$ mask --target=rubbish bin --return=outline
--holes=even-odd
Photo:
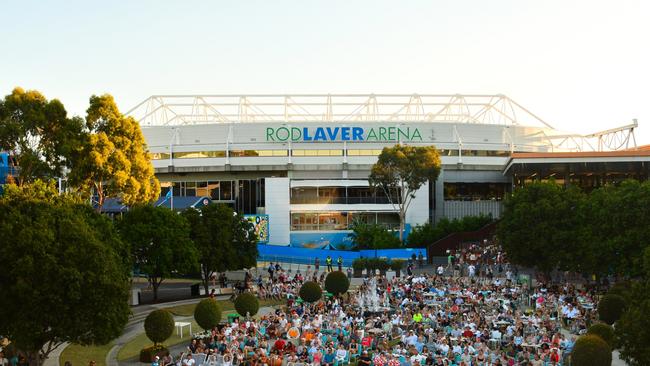
[[[197,283],[190,286],[191,296],[199,296],[200,294],[200,283]]]

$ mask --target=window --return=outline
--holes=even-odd
[[[450,201],[467,201],[490,200],[501,200],[509,190],[509,183],[444,183],[444,199]]]
[[[197,158],[225,158],[225,151],[198,151],[196,152],[176,152],[172,154],[174,159]]]
[[[316,187],[295,187],[291,189],[290,204],[311,204],[318,203],[318,195]]]
[[[316,149],[312,150],[292,150],[292,156],[342,156],[343,154],[343,150]]]
[[[162,160],[171,158],[169,153],[149,153],[150,159],[155,160]]]
[[[441,149],[443,150],[439,150],[440,157],[441,156],[458,156],[459,154],[459,150],[457,149]]]
[[[347,212],[331,212],[329,213],[318,213],[319,227],[319,231],[328,230],[347,230]]]
[[[196,185],[196,195],[199,196],[210,196],[210,194],[208,188],[208,183],[206,182],[197,182]]]
[[[379,149],[348,149],[347,151],[347,155],[350,156],[379,156],[383,150]]]
[[[282,157],[283,156],[288,156],[288,150],[232,150],[228,153],[230,157],[265,157],[278,156]]]
[[[318,213],[291,213],[292,231],[314,231],[318,230]]]
[[[233,188],[233,182],[231,181],[221,181],[220,184],[220,200],[232,200],[234,199]]]
[[[208,181],[207,184],[207,196],[208,196],[213,200],[219,200],[219,187],[220,183],[217,181]]]

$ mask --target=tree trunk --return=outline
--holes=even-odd
[[[401,209],[399,215],[400,220],[399,237],[400,243],[403,244],[404,242],[403,233],[404,235],[405,223],[405,214]]]
[[[155,279],[157,278],[150,278],[150,280],[149,280],[153,290],[153,300],[154,302],[158,300],[158,289],[162,281],[162,279],[160,280]]]
[[[210,279],[212,275],[212,272],[210,271],[205,271],[204,269],[203,274],[203,285],[205,290],[205,294],[208,295],[209,295],[209,289]]]

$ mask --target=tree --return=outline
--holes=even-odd
[[[625,299],[622,296],[614,294],[607,294],[599,300],[597,309],[600,320],[610,325],[614,324],[615,322],[619,320],[621,316],[625,309],[626,305]]]
[[[577,233],[576,228],[581,228],[583,223],[580,206],[584,204],[584,195],[575,188],[564,189],[553,182],[535,182],[524,187],[516,189],[511,196],[506,199],[502,218],[497,228],[497,235],[510,260],[514,263],[530,267],[534,267],[548,274],[553,269],[558,266],[562,268],[579,266],[580,258],[584,253],[576,250],[581,244],[580,237]]]
[[[586,334],[578,338],[571,354],[571,365],[578,366],[610,366],[612,361],[612,353],[608,344],[597,335]]]
[[[118,223],[118,230],[124,242],[129,245],[133,261],[138,268],[146,274],[154,293],[154,300],[158,300],[158,289],[163,280],[170,277],[174,272],[187,273],[195,270],[198,266],[198,256],[195,248],[189,236],[190,230],[188,222],[180,215],[166,208],[144,205],[133,207]]]
[[[476,216],[466,216],[460,219],[456,218],[451,220],[447,218],[441,218],[435,225],[429,222],[422,225],[418,225],[413,228],[409,234],[408,239],[408,247],[425,247],[447,236],[452,233],[458,232],[475,231],[495,221],[490,215],[481,214]]]
[[[160,190],[159,182],[154,175],[154,171],[147,150],[146,144],[138,123],[131,117],[126,117],[121,114],[114,101],[112,96],[107,94],[100,96],[93,95],[90,99],[90,105],[87,111],[86,125],[89,135],[84,144],[81,152],[70,173],[69,177],[71,184],[78,186],[84,193],[97,195],[98,210],[101,210],[106,198],[119,198],[124,204],[129,205],[139,204],[154,201],[159,196]]]
[[[350,282],[346,275],[341,271],[333,271],[328,274],[325,280],[325,289],[330,293],[337,295],[343,294],[347,292],[350,286]]]
[[[245,292],[237,296],[234,302],[235,310],[242,316],[253,316],[258,313],[259,307],[259,301],[256,296],[249,292]]]
[[[172,314],[168,311],[164,309],[158,309],[149,313],[145,319],[144,326],[145,332],[148,338],[157,345],[168,339],[173,333],[175,324]]]
[[[38,192],[31,191],[31,185],[24,185],[20,188],[10,187],[0,201],[0,237],[4,238],[0,243],[0,258],[4,259],[0,279],[0,308],[5,316],[0,317],[0,333],[12,340],[16,347],[27,355],[31,365],[39,365],[52,351],[65,342],[81,344],[105,344],[121,334],[130,314],[128,303],[129,289],[129,280],[119,253],[112,245],[120,240],[113,231],[95,228],[94,223],[110,225],[107,219],[100,216],[87,206],[81,206],[66,196],[58,196],[52,184],[49,189],[52,195],[46,199],[41,199],[43,185],[34,189]]]
[[[632,285],[632,293],[635,295],[630,297],[630,301],[621,317],[616,323],[615,332],[617,339],[617,345],[619,346],[621,358],[626,361],[628,365],[635,366],[650,365],[650,331],[650,297],[650,279],[647,278],[642,281],[637,282]]]
[[[384,227],[377,224],[369,224],[355,220],[352,225],[352,233],[348,235],[351,236],[356,249],[362,250],[363,249],[378,249],[399,248],[401,244],[398,238]]]
[[[417,190],[428,181],[435,181],[439,175],[441,163],[439,153],[434,146],[424,147],[407,146],[398,144],[392,147],[385,147],[370,171],[369,181],[372,186],[381,188],[387,196],[389,201],[398,211],[400,219],[400,227],[399,236],[400,242],[404,241],[403,235],[404,231],[406,214]]]
[[[190,237],[198,252],[202,275],[202,281],[207,294],[210,280],[214,273],[229,270],[238,270],[244,268],[250,268],[256,264],[257,252],[257,240],[252,225],[240,216],[235,214],[231,208],[222,204],[212,204],[203,207],[199,210],[189,209],[182,213],[189,223],[190,229]]]
[[[597,323],[590,326],[587,331],[587,334],[595,335],[599,337],[603,340],[613,349],[614,347],[614,338],[615,340],[614,330],[612,326],[605,323]]]
[[[199,302],[196,307],[194,313],[194,318],[198,325],[205,330],[210,330],[217,326],[221,319],[222,312],[221,307],[215,299],[211,298],[207,298]]]
[[[64,168],[70,168],[74,157],[78,154],[85,136],[83,129],[83,120],[79,118],[68,118],[67,113],[62,103],[55,99],[48,101],[40,92],[33,90],[25,91],[20,88],[16,88],[0,102],[0,150],[8,151],[15,159],[19,168],[16,183],[20,185],[39,179],[62,177],[64,173]]]
[[[316,302],[321,299],[322,295],[322,290],[320,286],[317,282],[311,281],[304,282],[299,291],[299,295],[302,300],[306,302],[312,303]]]

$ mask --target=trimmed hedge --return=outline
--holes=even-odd
[[[146,335],[154,344],[158,344],[168,339],[173,334],[175,325],[174,324],[174,320],[172,315],[169,311],[162,309],[156,310],[149,313],[145,320],[144,325]]]
[[[578,338],[571,354],[571,366],[611,366],[612,358],[612,353],[608,344],[598,336],[594,335],[585,335]]]
[[[404,268],[405,262],[404,260],[400,259],[392,259],[390,265],[391,269],[395,271],[399,271]]]
[[[603,323],[596,323],[588,328],[587,333],[591,335],[595,335],[599,337],[607,343],[612,350],[614,347],[615,336],[613,327],[607,324]]]
[[[155,356],[159,356],[161,358],[169,353],[168,349],[162,345],[153,345],[145,348],[140,351],[139,361],[142,363],[153,363]]]
[[[211,298],[207,298],[199,302],[196,307],[194,313],[194,318],[198,325],[205,330],[210,330],[217,326],[221,320],[222,310],[219,304],[216,300]]]
[[[311,281],[306,281],[301,287],[299,291],[299,296],[303,301],[311,303],[316,302],[321,299],[322,295],[322,290],[319,284],[315,282]]]
[[[621,316],[626,306],[625,300],[622,296],[614,294],[607,294],[599,301],[597,310],[599,315],[600,320],[610,325],[614,324]]]
[[[347,277],[344,272],[338,271],[333,271],[335,272],[330,272],[327,276],[325,280],[325,289],[329,292],[335,295],[339,295],[344,293],[348,291],[350,283]]]
[[[242,316],[252,316],[256,315],[259,309],[259,301],[256,296],[248,292],[246,292],[239,295],[235,300],[234,305],[237,312]]]
[[[367,268],[367,259],[365,258],[355,258],[352,264],[353,269],[359,271]]]

